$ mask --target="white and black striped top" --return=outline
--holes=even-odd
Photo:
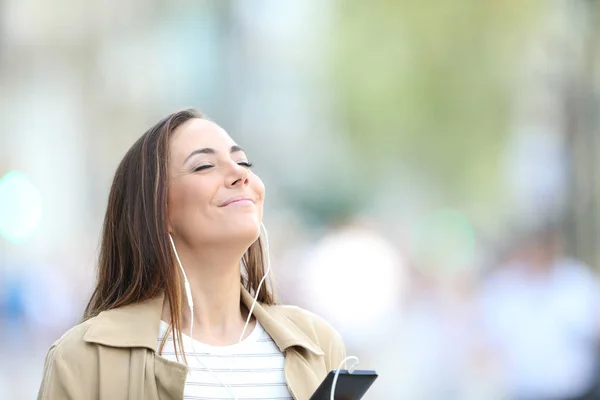
[[[184,395],[184,400],[227,399],[233,399],[231,389],[238,400],[247,399],[262,399],[293,400],[287,386],[284,371],[284,355],[279,349],[270,336],[257,321],[254,330],[240,343],[227,346],[211,346],[195,340],[194,345],[197,358],[193,354],[191,339],[188,335],[182,335],[185,352],[190,371],[185,384]],[[170,335],[163,349],[162,357],[172,361],[177,361],[174,351],[173,336]],[[168,324],[161,320],[157,350],[168,328]],[[223,386],[221,381],[230,386],[231,390]]]

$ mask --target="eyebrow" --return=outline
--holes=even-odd
[[[184,163],[188,161],[192,156],[199,154],[216,154],[217,152],[215,149],[211,148],[202,148],[193,151],[188,155],[184,162]],[[230,153],[243,152],[245,152],[244,149],[237,145],[233,145],[230,149]]]

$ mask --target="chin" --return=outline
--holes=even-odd
[[[253,221],[247,220],[249,221],[240,221],[228,229],[228,237],[234,241],[238,241],[246,243],[249,247],[253,243],[259,238],[260,234],[260,221],[255,220]]]

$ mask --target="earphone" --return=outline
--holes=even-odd
[[[258,295],[263,284],[270,272],[271,267],[270,258],[269,244],[268,235],[266,228],[261,221],[261,227],[264,233],[265,237],[266,259],[267,263],[267,267],[265,272],[256,290],[256,291],[251,308],[249,310],[248,316],[238,342],[239,343],[243,340],[245,333],[251,319],[252,313],[257,302]],[[230,366],[230,374],[236,362],[236,358],[237,354],[235,352],[233,355],[233,361]]]
[[[240,336],[239,342],[241,342],[245,334],[247,328],[251,319],[252,313],[257,302],[257,299],[260,292],[262,286],[268,276],[270,272],[271,267],[270,258],[269,245],[268,234],[266,228],[261,221],[261,227],[265,235],[265,246],[266,250],[267,266],[266,270],[256,290],[255,296],[254,296],[252,305],[249,311],[244,327]]]
[[[205,367],[220,384],[228,389],[234,400],[238,399],[232,387],[221,380],[219,376],[198,358],[195,347],[193,336],[194,306],[190,284],[180,259],[172,236],[169,234],[170,241],[177,261],[184,279],[184,288],[188,305],[190,309],[190,337],[192,345],[192,349],[194,357],[199,364]],[[258,295],[263,284],[269,275],[271,267],[268,234],[266,228],[261,221],[261,227],[265,235],[265,241],[267,268],[257,288],[254,296],[252,305],[249,310],[248,316],[245,323],[239,339],[238,344],[242,341],[252,316],[252,313],[257,302]],[[359,362],[358,357],[352,356],[348,356],[341,361],[336,370],[332,384],[330,400],[334,400],[334,396],[338,378],[342,367],[349,359],[355,361],[348,369],[348,373],[352,373]],[[234,353],[233,357],[233,362],[230,368],[230,373],[237,355]]]

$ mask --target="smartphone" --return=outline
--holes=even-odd
[[[361,399],[377,378],[378,374],[374,371],[368,370],[356,370],[350,374],[347,370],[340,370],[335,390],[335,400],[357,400]],[[325,378],[309,400],[330,400],[331,392],[335,371],[331,371]]]

